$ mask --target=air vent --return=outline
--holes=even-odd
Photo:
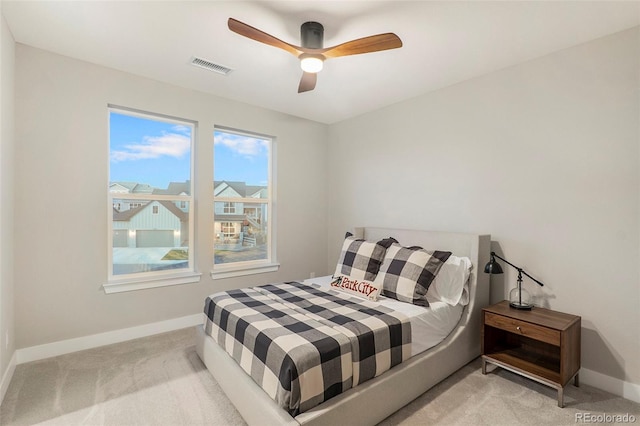
[[[193,57],[191,61],[192,65],[212,71],[221,74],[226,75],[233,71],[232,69],[222,65],[214,63],[210,61],[197,57]]]

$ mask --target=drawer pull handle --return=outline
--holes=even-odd
[[[521,332],[522,332],[522,330],[520,326],[517,326],[516,329]]]

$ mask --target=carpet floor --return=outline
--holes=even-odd
[[[16,369],[0,409],[0,425],[244,425],[244,422],[200,360],[195,351],[195,328],[181,330],[19,365]],[[485,376],[480,373],[480,360],[476,359],[405,407],[382,422],[381,426],[402,425],[570,425],[592,423],[600,419],[609,424],[625,415],[640,424],[640,405],[586,385],[577,388],[569,384],[565,391],[565,409],[557,408],[555,390],[501,369],[495,369]],[[344,424],[358,424],[357,419],[348,419]]]

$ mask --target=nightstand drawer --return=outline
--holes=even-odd
[[[553,345],[560,346],[560,331],[551,329],[541,326],[536,325],[523,321],[494,314],[489,312],[485,312],[485,325],[497,328],[536,340],[545,342]]]

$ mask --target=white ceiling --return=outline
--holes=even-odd
[[[2,11],[17,42],[131,73],[325,123],[332,123],[459,82],[635,26],[640,25],[640,3],[633,1],[616,2],[558,1],[511,2],[391,1],[79,1],[3,1]],[[326,62],[314,91],[298,94],[297,87],[301,74],[298,59],[282,50],[247,39],[227,30],[227,20],[230,16],[293,44],[300,45],[299,27],[304,21],[315,20],[325,25],[324,46],[328,47],[361,37],[393,31],[403,40],[404,46],[395,50],[331,59]],[[235,69],[228,77],[189,65],[193,55]]]

